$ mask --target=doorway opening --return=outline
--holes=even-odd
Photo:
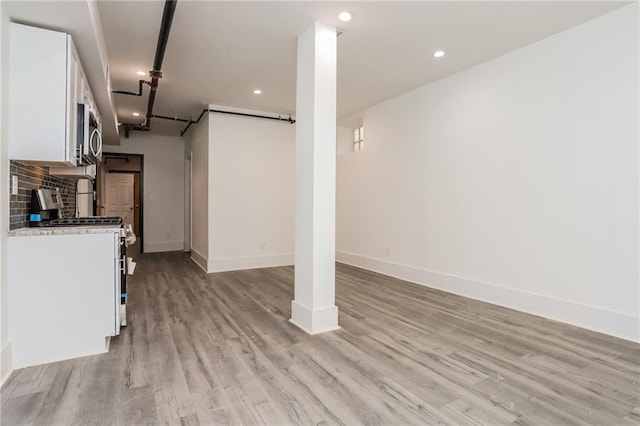
[[[99,165],[98,169],[97,184],[98,214],[104,216],[122,216],[126,224],[130,224],[137,238],[135,243],[127,248],[128,255],[133,256],[143,252],[144,248],[143,194],[144,156],[140,154],[104,153],[103,160]]]

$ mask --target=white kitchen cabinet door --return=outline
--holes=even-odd
[[[78,89],[78,80],[81,80],[83,74],[77,52],[70,36],[67,36],[67,85],[68,89],[67,93],[66,112],[66,124],[65,147],[66,163],[70,165],[76,165],[78,156],[78,109],[77,104],[81,94]]]
[[[64,33],[15,23],[11,23],[10,34],[9,65],[9,159],[47,164],[76,166],[78,77],[83,71],[75,48],[70,36]]]
[[[107,232],[96,234],[57,235],[9,237],[7,242],[8,270],[8,293],[12,299],[9,308],[9,339],[12,343],[13,366],[17,368],[106,352],[108,337],[118,334],[116,313],[119,309],[119,281],[116,283],[118,233]]]

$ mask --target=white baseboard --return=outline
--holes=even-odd
[[[425,286],[544,317],[635,342],[640,342],[640,318],[633,315],[559,299],[547,296],[469,279],[368,257],[346,252],[336,252],[336,258],[338,262],[362,268]]]
[[[204,256],[200,253],[194,249],[192,247],[191,252],[191,260],[199,267],[205,272],[208,273],[207,262],[206,256]]]
[[[8,342],[5,346],[0,349],[0,387],[2,387],[13,371],[12,360],[12,343]]]
[[[85,332],[83,337],[76,334],[66,334],[62,333],[51,339],[56,344],[41,345],[42,337],[38,336],[33,337],[29,336],[21,339],[17,337],[12,341],[12,366],[15,370],[38,365],[53,363],[73,359],[107,353],[111,339],[95,335],[90,336]]]
[[[144,252],[147,253],[159,252],[176,251],[183,251],[184,247],[184,241],[156,242],[150,242],[144,241]]]
[[[278,254],[276,255],[271,255],[247,257],[225,258],[214,258],[208,260],[207,265],[210,272],[219,272],[239,270],[262,268],[293,265],[294,261],[294,254]]]

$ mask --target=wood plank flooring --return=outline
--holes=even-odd
[[[110,353],[15,371],[1,390],[2,425],[212,425],[216,424],[269,425],[309,424],[378,425],[405,424],[559,425],[572,424],[640,425],[640,345],[405,282],[340,264],[337,269],[337,302],[342,330],[311,337],[288,322],[293,291],[293,268],[286,267],[213,274],[202,273],[184,253],[140,254],[136,274],[129,284],[129,325],[112,343]]]

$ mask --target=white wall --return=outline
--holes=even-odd
[[[9,195],[8,191],[9,185],[8,132],[8,87],[9,83],[8,72],[9,19],[4,10],[0,9],[0,120],[0,183],[0,224],[0,313],[0,385],[7,379],[12,369],[11,346],[8,335],[7,255],[6,251],[9,222]]]
[[[336,147],[337,155],[340,156],[348,154],[353,151],[353,132],[355,128],[348,127],[342,126],[337,126],[336,143]]]
[[[638,165],[638,3],[634,4],[526,47],[375,106],[363,112],[366,139],[364,151],[338,157],[337,246],[339,260],[456,293],[526,311],[633,340],[640,340]]]
[[[192,195],[191,216],[191,247],[192,259],[206,271],[208,270],[207,264],[209,253],[209,119],[206,115],[200,124],[192,126],[187,134],[187,146],[191,153],[192,177],[191,187]]]
[[[144,155],[143,172],[143,212],[144,252],[153,252],[183,250],[184,232],[184,213],[182,206],[184,195],[184,141],[182,137],[158,136],[140,132],[132,132],[130,139],[122,138],[120,146],[105,146],[104,152],[140,154]]]
[[[294,242],[295,146],[295,126],[288,123],[261,119],[211,113],[210,118],[210,186],[209,190],[210,204],[210,235],[209,268],[210,272],[293,264]]]

